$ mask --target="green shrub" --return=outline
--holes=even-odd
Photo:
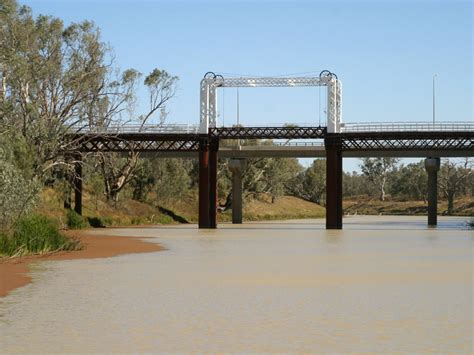
[[[78,248],[78,241],[73,240],[65,236],[59,232],[58,227],[55,222],[43,216],[37,215],[29,215],[18,220],[14,226],[13,232],[9,235],[4,234],[0,235],[0,254],[10,256],[20,256],[30,254],[40,254],[48,252],[63,250],[73,250]]]
[[[80,229],[88,227],[88,224],[84,218],[73,210],[68,210],[67,213],[66,217],[67,223],[68,228],[73,229]]]

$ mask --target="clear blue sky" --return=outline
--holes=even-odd
[[[326,68],[336,73],[343,83],[343,121],[348,122],[389,121],[430,121],[432,117],[432,76],[437,73],[437,119],[445,121],[473,121],[472,92],[473,75],[472,66],[473,6],[470,1],[295,1],[289,2],[249,1],[239,2],[157,1],[28,0],[20,2],[32,7],[35,14],[49,14],[62,18],[66,23],[92,19],[101,29],[103,37],[114,49],[118,65],[123,68],[133,67],[146,74],[156,66],[180,77],[178,94],[169,106],[169,122],[199,123],[199,82],[206,71],[255,75],[279,75],[307,72],[318,72]],[[318,88],[258,89],[240,89],[240,117],[243,124],[298,123],[320,122],[319,92]],[[236,89],[226,89],[224,101],[220,95],[219,111],[228,125],[235,122]],[[344,169],[351,170],[357,166],[357,161],[346,160]]]

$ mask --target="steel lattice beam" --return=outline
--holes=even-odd
[[[326,139],[329,143],[336,140],[340,140],[341,147],[343,151],[399,151],[422,150],[432,151],[441,150],[474,151],[474,132],[371,132],[365,132],[363,133],[344,133],[337,135],[328,135]]]
[[[224,127],[220,128],[209,128],[209,136],[220,139],[315,139],[324,138],[326,131],[326,127],[317,126],[319,127],[236,127],[228,128]]]
[[[140,152],[159,152],[182,151],[198,151],[200,139],[207,139],[207,135],[203,137],[195,134],[129,134],[103,135],[75,134],[74,138],[78,146],[78,150],[84,152],[127,152],[131,151]]]

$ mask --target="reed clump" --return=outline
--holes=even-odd
[[[52,220],[44,216],[32,214],[21,218],[14,224],[12,232],[0,234],[0,256],[13,257],[36,254],[42,254],[59,251],[80,249],[79,241],[69,238],[60,232],[56,223]]]

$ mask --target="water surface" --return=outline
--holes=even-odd
[[[32,284],[15,291],[0,301],[0,352],[155,352],[222,351],[293,352],[308,351],[331,352],[365,351],[438,352],[473,352],[473,252],[474,232],[465,228],[463,218],[440,218],[439,229],[427,229],[425,217],[345,217],[343,231],[325,231],[323,220],[315,220],[244,224],[240,226],[222,225],[216,230],[199,230],[194,226],[178,226],[136,229],[108,229],[99,233],[144,237],[168,247],[168,251],[145,254],[134,254],[102,259],[41,262],[35,265]]]

